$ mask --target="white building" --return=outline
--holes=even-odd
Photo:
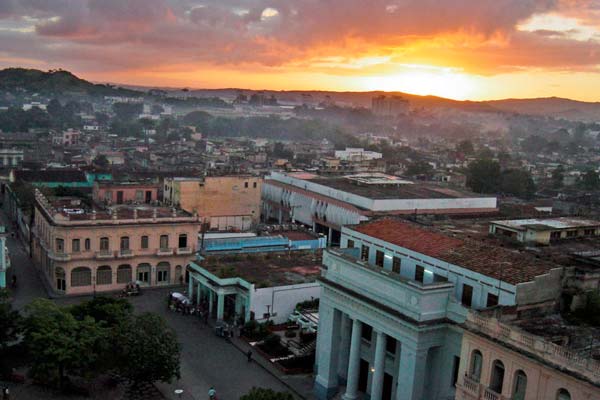
[[[369,160],[380,159],[383,157],[382,153],[371,151],[365,150],[362,148],[347,148],[344,150],[335,150],[335,158],[345,161],[357,162]]]

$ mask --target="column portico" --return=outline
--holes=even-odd
[[[341,312],[330,305],[321,303],[319,311],[319,330],[327,334],[319,336],[317,346],[317,376],[315,380],[315,393],[319,399],[328,399],[332,397],[336,394],[338,387],[338,369],[341,321]]]
[[[426,374],[428,349],[417,349],[403,343],[401,349],[398,372],[398,380],[396,394],[396,400],[422,400],[424,391],[424,383]]]
[[[362,323],[357,319],[353,319],[351,339],[349,361],[347,380],[346,392],[343,396],[343,400],[355,400],[358,395],[358,385],[360,365],[360,353],[361,339]]]
[[[340,339],[339,357],[338,364],[338,377],[341,384],[345,385],[347,381],[348,365],[349,360],[350,342],[351,336],[352,322],[348,315],[342,312],[341,318]]]
[[[377,331],[375,353],[374,361],[373,365],[374,371],[372,379],[371,392],[370,400],[380,400],[382,396],[385,364],[385,355],[387,338],[385,334],[381,331]]]
[[[224,316],[224,299],[225,295],[221,293],[217,293],[217,320],[223,320]]]

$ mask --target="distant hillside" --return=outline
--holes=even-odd
[[[485,102],[489,105],[496,109],[505,111],[531,115],[550,116],[557,118],[563,118],[572,120],[593,121],[600,121],[600,102],[585,102],[555,97],[548,98],[518,99],[509,99]]]
[[[136,91],[99,84],[95,84],[79,78],[68,71],[60,70],[54,70],[46,72],[34,69],[14,68],[0,70],[0,90],[11,91],[23,89],[29,92],[37,92],[43,94],[53,94],[60,95],[78,93],[93,96],[116,95],[127,95],[134,96],[142,94]]]

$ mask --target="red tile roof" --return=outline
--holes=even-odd
[[[409,222],[389,218],[385,218],[350,227],[350,229],[405,248],[482,274],[515,285],[520,283],[533,281],[534,277],[548,273],[551,269],[561,267],[547,261],[536,258],[528,253],[510,250],[479,241],[458,239]]]

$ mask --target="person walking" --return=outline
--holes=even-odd
[[[247,361],[248,363],[252,362],[252,351],[250,350],[248,350],[246,354],[247,356]]]
[[[214,387],[211,387],[208,392],[209,398],[211,400],[216,400],[216,389],[215,391]]]

